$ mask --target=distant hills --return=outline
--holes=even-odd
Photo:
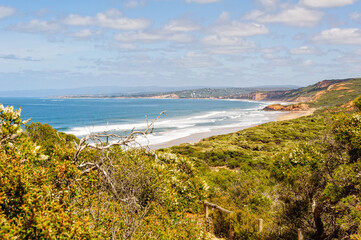
[[[348,103],[360,95],[361,95],[361,78],[351,78],[353,79],[329,80],[325,80],[309,86],[297,89],[285,91],[273,91],[255,92],[238,96],[239,99],[266,100],[271,101],[301,102],[306,103],[310,107],[326,107],[337,106]]]
[[[195,88],[196,87],[190,88],[183,87],[179,89],[168,90],[170,89],[161,90],[159,87],[157,92],[155,87],[152,92],[148,89],[148,92],[144,91],[132,92],[121,92],[109,94],[90,94],[92,93],[83,94],[65,95],[61,98],[124,98],[128,97],[137,98],[198,98],[222,98],[226,96],[246,94],[259,91],[281,91],[290,90],[299,87],[292,85],[279,85],[275,86],[264,86],[241,88],[232,87],[216,88],[207,88],[203,87]]]
[[[335,106],[347,103],[354,99],[361,94],[361,78],[351,78],[347,79],[325,80],[318,82],[315,84],[304,87],[286,86],[265,86],[245,88],[208,88],[188,89],[142,93],[138,93],[132,94],[132,92],[112,94],[94,94],[72,95],[66,95],[61,98],[125,98],[129,97],[138,98],[180,99],[238,99],[262,101],[273,101],[296,102],[301,102],[306,104],[301,106],[303,107],[295,106],[283,110],[295,109],[300,110],[307,108],[325,106]]]
[[[97,86],[95,87],[72,88],[66,89],[47,89],[27,90],[5,91],[0,91],[0,97],[46,97],[69,96],[92,95],[100,96],[103,95],[105,96],[112,95],[121,95],[146,94],[158,92],[173,91],[195,88],[194,86],[172,87],[146,86],[127,87],[111,86]],[[196,88],[202,88],[200,86]]]
[[[72,98],[148,98],[171,99],[238,99],[262,101],[273,101],[296,102],[306,103],[306,105],[298,106],[291,106],[282,110],[300,110],[304,108],[310,108],[324,106],[332,106],[341,105],[349,102],[361,94],[361,78],[350,78],[348,79],[324,80],[312,85],[304,87],[299,87],[291,85],[264,86],[240,88],[232,87],[217,88],[195,87],[161,87],[157,86],[133,87],[104,86],[68,89],[33,90],[23,91],[0,91],[0,97],[49,97]],[[274,109],[281,110],[279,106]]]

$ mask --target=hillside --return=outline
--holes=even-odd
[[[235,212],[229,218],[215,211],[212,216],[214,225],[214,231],[217,236],[232,239],[297,239],[297,230],[302,228],[307,239],[359,239],[361,235],[361,214],[360,183],[357,176],[360,172],[361,140],[359,134],[361,124],[359,112],[352,112],[338,114],[320,111],[316,114],[292,120],[268,123],[231,134],[216,136],[204,139],[197,144],[185,144],[170,148],[172,152],[193,159],[197,165],[210,187],[209,201],[213,202]],[[261,234],[257,231],[258,221],[261,217],[265,223],[266,232]],[[349,99],[341,97],[337,104],[344,104]],[[359,97],[355,104],[361,109],[361,101]],[[343,107],[338,107],[338,112],[348,111]],[[232,225],[233,231],[229,230]],[[343,103],[340,99],[345,99]]]
[[[336,106],[341,105],[351,101],[361,94],[361,78],[352,78],[354,79],[332,80],[325,80],[309,86],[297,89],[285,91],[279,91],[257,92],[242,95],[238,96],[228,96],[231,98],[247,99],[258,100],[275,101],[298,102],[303,102],[307,103],[312,107],[318,107],[325,106],[323,107]]]
[[[337,106],[347,103],[351,101],[361,94],[361,78],[351,78],[353,79],[330,80],[324,80],[310,86],[294,89],[286,89],[293,86],[285,86],[273,87],[269,86],[249,88],[206,88],[159,92],[139,94],[123,94],[81,95],[75,95],[63,96],[60,98],[147,98],[155,98],[190,99],[194,98],[217,99],[238,99],[263,101],[301,102],[307,104],[302,107],[296,106],[289,107],[284,109],[277,106],[269,108],[268,110],[302,110],[310,108]]]
[[[173,91],[151,92],[145,93],[125,93],[103,94],[93,94],[71,95],[63,96],[60,98],[128,98],[172,98],[176,99],[181,98],[181,99],[202,98],[217,98],[221,99],[226,96],[237,95],[237,96],[254,92],[261,91],[265,91],[288,90],[293,88],[296,86],[290,86],[265,86],[246,88],[205,88],[189,89]]]

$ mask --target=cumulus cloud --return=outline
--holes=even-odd
[[[223,0],[186,0],[187,3],[193,3],[191,2],[202,4],[214,3],[222,1]]]
[[[186,19],[175,19],[170,21],[165,25],[161,28],[157,29],[153,29],[145,31],[140,31],[124,32],[116,35],[115,38],[117,41],[124,42],[147,42],[164,41],[168,41],[182,43],[190,42],[193,40],[193,36],[188,33],[192,32],[197,31],[201,29],[200,25],[190,20]]]
[[[244,23],[237,21],[233,21],[229,24],[220,24],[215,26],[210,29],[211,32],[220,36],[236,36],[240,37],[251,36],[270,33],[269,32],[269,31],[265,26],[261,24],[251,23]]]
[[[348,5],[353,4],[359,0],[303,0],[300,2],[306,6],[316,8],[323,8],[336,7],[340,7]]]
[[[269,14],[263,11],[255,10],[245,15],[244,19],[251,20],[261,23],[279,23],[292,26],[299,27],[311,27],[316,25],[322,18],[324,14],[322,11],[313,10],[298,6],[290,6],[283,9],[278,13],[274,14]]]
[[[312,65],[313,61],[310,59],[306,59],[308,60],[304,60],[302,63],[302,65],[307,66]]]
[[[223,12],[218,19],[214,25],[210,27],[209,32],[221,36],[233,37],[231,36],[239,37],[252,36],[262,34],[266,34],[270,33],[266,26],[262,25],[263,24],[251,23],[247,23],[235,20],[231,21],[228,13],[224,12]]]
[[[298,48],[293,48],[289,51],[291,54],[298,55],[306,55],[317,54],[319,51],[314,48],[313,48],[306,46],[302,46]]]
[[[206,54],[202,53],[194,52],[187,52],[186,54],[179,58],[173,59],[171,59],[174,64],[184,66],[188,68],[201,68],[216,67],[220,65],[220,63],[215,60],[210,56]]]
[[[75,26],[90,26],[92,25],[100,27],[121,30],[134,30],[143,29],[149,26],[152,23],[148,20],[144,19],[134,19],[128,18],[123,16],[121,12],[115,9],[110,9],[105,12],[96,14],[94,17],[86,16],[85,17],[73,14],[70,15],[63,20],[63,23],[68,25]]]
[[[16,13],[16,9],[15,9],[11,7],[0,6],[0,19],[1,19],[14,15]]]
[[[126,8],[134,8],[138,7],[143,6],[146,4],[146,0],[141,0],[139,1],[133,0],[126,2],[125,5]]]
[[[258,0],[257,3],[265,9],[273,9],[277,8],[278,5],[279,7],[280,1],[281,0]]]
[[[163,27],[163,28],[165,31],[176,32],[187,32],[196,31],[201,29],[201,26],[198,24],[190,20],[183,19],[177,20],[172,20]]]
[[[320,33],[312,38],[312,41],[319,43],[334,44],[348,44],[361,45],[361,29],[355,28],[339,29],[341,28],[333,28],[331,29],[325,30]]]
[[[61,26],[55,22],[51,22],[35,20],[32,20],[28,23],[19,23],[9,27],[10,30],[19,31],[19,32],[36,33],[53,33],[57,32],[61,30]]]
[[[70,35],[77,38],[88,38],[93,36],[98,35],[102,33],[101,31],[96,31],[89,29],[85,29],[81,30],[77,32],[75,32],[71,34]]]
[[[135,32],[127,32],[118,34],[114,37],[116,41],[125,42],[143,42],[147,43],[159,41],[169,41],[182,43],[189,42],[193,40],[193,37],[186,34],[181,34],[183,33],[177,34],[166,34],[159,31],[150,32],[146,32],[139,31]]]
[[[248,41],[237,37],[225,37],[214,35],[209,35],[202,38],[201,41],[205,48],[209,51],[213,53],[222,54],[233,54],[243,52],[247,52],[255,48],[256,44],[252,41]]]
[[[350,15],[350,19],[356,22],[360,22],[361,20],[361,13],[359,12],[354,12]]]

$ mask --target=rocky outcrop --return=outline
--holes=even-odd
[[[243,99],[259,101],[266,100],[280,100],[280,98],[290,91],[271,91],[267,92],[253,92],[248,94],[244,94],[236,96],[229,96],[230,98]]]
[[[309,105],[304,103],[299,103],[297,104],[288,105],[274,104],[270,105],[264,108],[263,110],[270,111],[305,111],[310,109]]]
[[[348,79],[345,79],[341,80],[324,80],[319,82],[314,85],[316,89],[317,88],[320,89],[327,88],[332,85],[337,84],[335,83],[340,83],[345,81]]]

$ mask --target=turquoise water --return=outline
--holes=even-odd
[[[107,131],[118,133],[135,128],[141,130],[146,126],[146,116],[150,119],[156,118],[162,110],[167,112],[155,123],[156,131],[150,138],[151,144],[156,144],[188,136],[195,133],[208,132],[221,128],[237,128],[242,129],[257,124],[274,120],[278,115],[278,113],[260,111],[268,103],[262,102],[234,101],[218,100],[196,99],[61,99],[39,98],[0,98],[0,103],[4,105],[12,105],[16,108],[22,107],[22,118],[27,119],[31,117],[33,122],[48,123],[56,129],[60,131],[73,134],[79,137],[92,133]]]

